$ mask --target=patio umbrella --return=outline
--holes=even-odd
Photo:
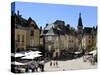
[[[23,59],[35,59],[37,57],[43,56],[39,54],[31,54],[29,55],[28,55],[24,57],[20,58]]]
[[[16,65],[26,65],[26,63],[22,63],[15,61],[16,62],[11,62],[11,64]]]
[[[26,55],[23,53],[14,53],[16,54],[12,53],[11,52],[11,56],[16,57],[21,57]]]
[[[82,52],[73,52],[76,54],[80,54]]]
[[[28,55],[32,55],[30,54],[35,55],[42,52],[39,51],[28,51],[30,52],[25,52],[26,57]]]
[[[97,54],[97,50],[94,50],[88,53],[93,54],[93,56]]]
[[[37,53],[42,53],[39,51],[34,51]]]

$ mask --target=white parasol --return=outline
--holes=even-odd
[[[20,58],[23,59],[35,59],[37,57],[43,56],[39,54],[31,54],[29,55],[28,55],[24,57]]]
[[[16,62],[11,62],[11,64],[16,65],[26,65],[26,63],[22,63],[15,61]]]
[[[23,53],[14,53],[16,54],[12,53],[11,52],[11,56],[16,57],[21,57],[26,55]]]
[[[42,53],[39,51],[34,51],[37,53]]]
[[[93,56],[97,54],[97,50],[92,50],[94,51],[89,52],[89,54],[93,54]]]
[[[75,54],[80,54],[82,52],[75,52]]]
[[[32,55],[30,54],[35,55],[42,52],[39,51],[28,51],[30,52],[25,52],[26,57],[28,55]]]

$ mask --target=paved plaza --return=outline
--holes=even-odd
[[[93,69],[97,68],[97,64],[93,65],[90,65],[92,64],[88,61],[89,62],[83,62],[83,58],[82,57],[80,58],[75,59],[71,60],[63,61],[58,61],[58,66],[54,66],[53,63],[51,67],[50,64],[50,62],[47,62],[45,65],[45,69],[44,67],[45,71],[59,71],[72,70],[85,69]],[[54,62],[53,60],[52,63]]]

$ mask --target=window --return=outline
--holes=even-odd
[[[88,42],[90,43],[92,41],[89,40]]]
[[[51,51],[51,45],[49,45],[48,48],[49,51]]]
[[[17,42],[20,42],[20,35],[17,35]]]
[[[68,41],[71,43],[71,40]]]
[[[30,40],[30,46],[34,46],[34,40]]]
[[[34,36],[34,31],[31,31],[30,35],[33,36]]]
[[[52,37],[50,36],[48,36],[48,40],[51,41],[52,39]]]
[[[58,37],[56,37],[57,42],[58,41]]]
[[[89,38],[90,40],[91,36],[89,36]]]
[[[18,47],[16,52],[20,52],[20,47],[19,49]]]
[[[24,42],[24,35],[22,35],[22,42]]]

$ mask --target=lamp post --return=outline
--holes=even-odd
[[[49,55],[49,59],[51,59],[51,45],[48,46]]]

